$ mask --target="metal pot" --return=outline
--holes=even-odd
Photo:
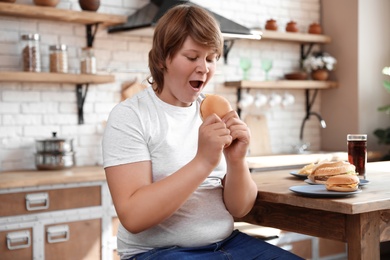
[[[39,153],[35,153],[35,160],[36,166],[38,170],[57,170],[67,168],[69,168],[75,165],[75,154],[74,152],[71,152],[63,154]]]
[[[73,139],[69,139],[59,138],[56,135],[58,134],[55,132],[52,133],[52,138],[37,140],[36,143],[36,147],[37,153],[52,153],[56,154],[63,153],[73,152]]]

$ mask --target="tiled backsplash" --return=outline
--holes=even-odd
[[[75,86],[70,84],[0,82],[0,171],[19,169],[34,169],[35,139],[51,137],[51,132],[57,131],[60,137],[73,138],[77,166],[102,164],[101,149],[101,138],[105,122],[112,107],[120,101],[121,84],[125,81],[137,79],[142,82],[148,75],[147,55],[151,45],[151,38],[128,36],[124,34],[109,34],[104,30],[98,30],[94,44],[98,73],[113,73],[116,79],[115,83],[90,86],[85,102],[84,111],[85,124],[78,126]],[[78,24],[0,16],[0,71],[17,71],[21,69],[20,46],[20,35],[27,33],[39,33],[41,37],[41,46],[43,71],[48,71],[48,45],[60,43],[68,45],[69,71],[75,73],[79,71],[79,60],[81,49],[86,43],[84,26]],[[263,57],[273,58],[274,66],[270,73],[271,79],[282,78],[284,74],[298,69],[300,51],[299,44],[269,41],[237,40],[229,54],[227,64],[221,59],[218,63],[217,74],[207,87],[206,92],[224,95],[235,105],[236,101],[236,89],[223,87],[224,81],[241,80],[242,74],[239,65],[239,57],[244,56],[251,57],[253,66],[249,74],[252,80],[264,80],[264,73],[261,69],[260,62]],[[263,26],[266,20],[272,17],[279,22],[280,30],[284,30],[285,24],[292,19],[296,20],[303,33],[309,24],[319,20],[319,0],[271,1],[211,1],[199,0],[195,2],[250,28]],[[285,108],[279,106],[271,108],[267,106],[257,109],[252,106],[243,112],[243,117],[247,114],[263,114],[267,116],[272,152],[279,153],[291,152],[293,146],[299,143],[299,129],[305,114],[304,90],[292,90],[295,100],[294,104]],[[117,14],[127,14],[149,2],[145,0],[139,1],[103,1],[98,12]],[[320,126],[316,118],[312,118],[306,125],[303,139],[311,143],[311,150],[318,150],[320,146]],[[56,8],[79,10],[78,1],[74,0],[70,1],[62,0]],[[260,91],[267,96],[273,93],[284,95],[284,90],[276,89]],[[319,94],[313,110],[318,111],[321,99]],[[17,4],[33,4],[32,1],[16,1]],[[253,96],[259,91],[251,90]]]

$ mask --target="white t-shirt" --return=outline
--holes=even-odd
[[[179,107],[168,104],[158,98],[151,87],[148,88],[129,99],[122,102],[115,107],[110,114],[103,138],[103,151],[104,167],[142,161],[152,161],[153,182],[158,181],[175,172],[193,159],[197,152],[198,134],[199,127],[202,123],[199,113],[199,102],[195,102],[189,107]],[[221,181],[226,171],[226,163],[223,159],[218,167],[178,210],[168,219],[158,225],[137,234],[131,234],[120,224],[117,236],[118,240],[118,252],[123,258],[150,250],[157,247],[176,246],[188,247],[205,245],[222,240],[230,235],[233,230],[233,218],[227,210],[223,202]]]

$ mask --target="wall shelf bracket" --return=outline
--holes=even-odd
[[[83,87],[85,85],[81,84],[77,84],[76,87],[76,97],[77,101],[78,117],[78,123],[79,125],[84,124],[84,110],[83,110],[85,99],[87,95],[89,84],[88,82],[87,84],[86,82],[84,90]]]
[[[300,47],[300,66],[302,70],[303,68],[303,61],[307,58],[311,51],[314,45],[314,43],[310,43],[308,44],[301,44]],[[306,52],[305,49],[306,45],[307,47]]]
[[[86,33],[87,43],[87,47],[93,47],[93,43],[96,35],[99,24],[100,23],[95,23],[93,24],[87,24],[86,27]]]
[[[224,48],[223,52],[224,64],[227,64],[227,58],[229,53],[231,49],[234,44],[235,39],[230,39],[228,40],[224,40]]]

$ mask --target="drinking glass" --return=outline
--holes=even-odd
[[[347,136],[348,152],[348,161],[356,167],[356,171],[358,174],[359,178],[365,179],[366,175],[366,171],[365,168],[367,161],[367,135],[365,134],[348,134]]]
[[[273,61],[270,59],[262,59],[261,62],[261,66],[262,68],[265,72],[265,80],[268,81],[269,79],[269,71],[272,69],[273,65]]]
[[[248,58],[243,57],[241,58],[240,59],[240,67],[243,71],[243,80],[247,80],[249,79],[248,74],[248,73],[252,66],[252,63],[250,59]]]

